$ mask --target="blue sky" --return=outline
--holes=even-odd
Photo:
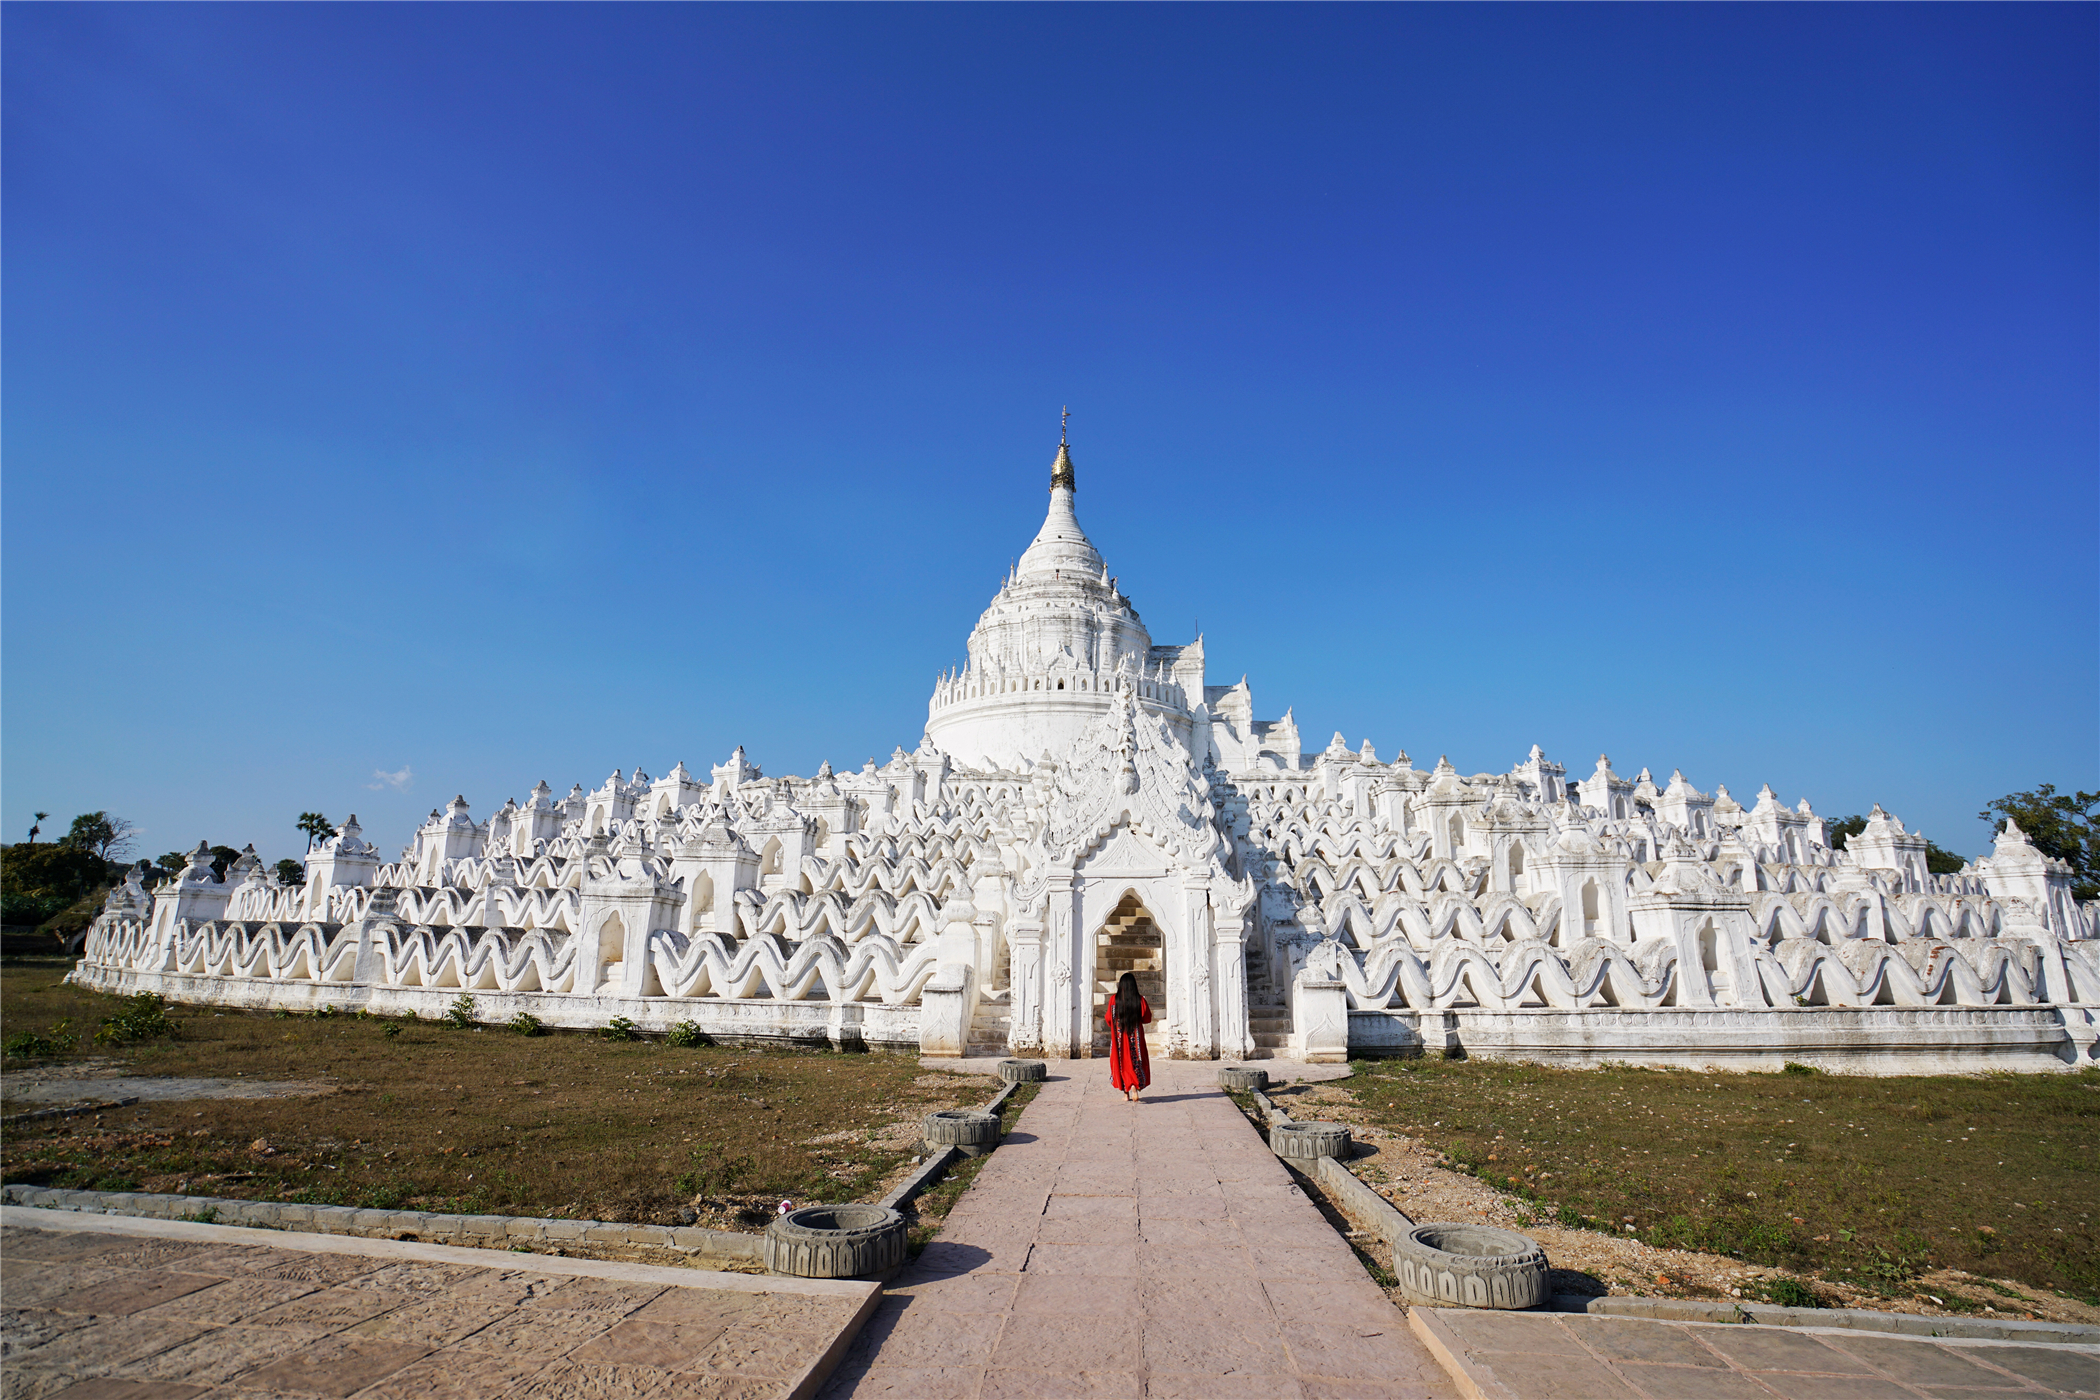
[[[1842,813],[1879,801],[1954,850],[1982,850],[1981,804],[2008,789],[2100,782],[2100,398],[2094,6],[1310,7],[10,6],[0,9],[0,226],[5,251],[0,492],[0,823],[103,807],[141,823],[144,855],[208,840],[296,855],[299,811],[355,812],[389,852],[456,790],[485,812],[531,787],[717,763],[739,742],[772,773],[855,763],[917,741],[931,684],[1040,520],[1060,405],[1070,404],[1081,517],[1161,643],[1204,631],[1215,684],[1250,676],[1258,713],[1469,770],[1508,768],[1535,742],[1577,772],[1597,757]]]

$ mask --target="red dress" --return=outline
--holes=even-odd
[[[1121,1091],[1147,1088],[1150,1082],[1149,1051],[1142,1030],[1123,1031],[1116,1026],[1114,1019],[1114,999],[1111,995],[1104,1013],[1110,1040],[1111,1077],[1112,1086]],[[1139,1012],[1140,1026],[1151,1021],[1149,1003],[1141,996]]]

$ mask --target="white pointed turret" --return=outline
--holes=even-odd
[[[1021,769],[1046,748],[1060,753],[1090,727],[1114,695],[1128,687],[1143,710],[1165,720],[1185,747],[1195,743],[1195,708],[1202,704],[1201,645],[1158,648],[1075,516],[1076,477],[1068,444],[1061,440],[1053,463],[1049,505],[1041,528],[978,621],[969,639],[966,665],[940,675],[930,699],[926,731],[929,742],[964,767]]]
[[[1048,511],[1040,531],[1019,561],[1017,576],[1022,580],[1079,576],[1106,584],[1106,564],[1077,521],[1074,505],[1076,488],[1074,471],[1067,444],[1061,443],[1054,461]]]

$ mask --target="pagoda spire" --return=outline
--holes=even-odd
[[[1051,487],[1053,492],[1060,487],[1076,493],[1076,477],[1074,467],[1069,454],[1068,441],[1069,407],[1062,413],[1059,450],[1053,464]]]

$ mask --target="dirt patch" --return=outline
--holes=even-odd
[[[74,1065],[51,1066],[0,1075],[0,1099],[10,1112],[26,1107],[109,1099],[130,1098],[150,1103],[214,1098],[235,1099],[310,1097],[334,1092],[334,1086],[327,1083],[230,1078],[143,1077],[125,1075],[119,1065],[100,1060]]]
[[[1909,1106],[1946,1080],[1870,1081],[1816,1076],[1805,1092],[1795,1075],[1679,1076],[1637,1071],[1542,1071],[1535,1067],[1423,1063],[1362,1066],[1349,1082],[1296,1085],[1273,1096],[1292,1116],[1349,1122],[1364,1149],[1351,1168],[1415,1220],[1473,1220],[1519,1230],[1541,1241],[1557,1271],[1557,1292],[1789,1301],[1790,1287],[1806,1286],[1829,1305],[1934,1315],[1968,1314],[2100,1324],[2100,1306],[2022,1276],[2065,1260],[2073,1277],[2090,1264],[2088,1221],[2066,1207],[2035,1221],[2053,1235],[2053,1253],[2004,1270],[1952,1267],[1927,1246],[1892,1270],[1865,1235],[1890,1191],[1910,1188],[1900,1177],[1847,1197],[1853,1172],[1818,1183],[1814,1163],[1797,1160],[1778,1178],[1794,1189],[1739,1197],[1726,1206],[1730,1226],[1791,1242],[1783,1259],[1681,1246],[1653,1205],[1671,1194],[1717,1194],[1724,1157],[1711,1152],[1710,1101],[1675,1106],[1684,1117],[1672,1125],[1670,1089],[1687,1096],[1735,1090],[1733,1112],[1776,1120],[1797,1154],[1811,1141],[1801,1099],[1822,1099],[1824,1119],[1857,1127],[1870,1100]],[[1552,1152],[1536,1130],[1519,1137],[1516,1126],[1584,1109],[1581,1154]],[[1959,1214],[1988,1208],[1996,1220],[2020,1211],[1985,1188],[1938,1206]],[[1957,1123],[1941,1089],[1933,1116],[1907,1120],[1888,1110],[1870,1120],[1878,1127],[1908,1121],[1946,1135]],[[2091,1133],[2090,1120],[2069,1112],[2027,1123],[2036,1138]],[[1820,1222],[1806,1212],[1832,1208],[1798,1182],[1826,1186],[1852,1207],[1851,1227]],[[2095,1193],[2090,1156],[2076,1177],[2052,1181],[2048,1195],[2082,1200]],[[2034,1088],[2030,1076],[1999,1076],[1986,1081],[1955,1080],[1977,1095]],[[2039,1085],[2077,1108],[2097,1093],[2068,1076]],[[1382,1242],[1354,1240],[1383,1269],[1392,1263]],[[1596,1168],[1588,1162],[1637,1154],[1648,1160]],[[1888,1270],[1862,1282],[1856,1261]],[[1408,1132],[1400,1124],[1425,1117],[1431,1122]],[[1794,1112],[1775,1111],[1788,1097]]]

